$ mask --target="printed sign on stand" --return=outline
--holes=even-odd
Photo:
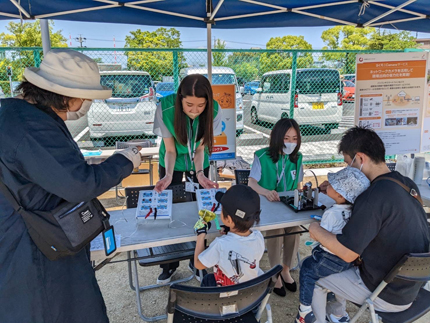
[[[421,151],[430,151],[430,137],[428,133],[430,126],[430,112],[427,108],[428,95],[427,84],[427,76],[428,52],[411,52],[407,53],[367,54],[357,55],[356,80],[355,125],[366,126],[375,130],[384,142],[387,155],[410,153],[417,153]],[[427,138],[423,136],[427,128]]]
[[[222,133],[219,135],[214,137],[214,145],[210,159],[215,161],[220,160],[236,159],[236,100],[235,85],[212,85],[214,98],[218,103],[219,106],[222,110]]]

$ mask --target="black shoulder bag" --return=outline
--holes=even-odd
[[[74,255],[80,251],[98,235],[105,229],[109,229],[109,214],[97,198],[95,198],[88,202],[72,203],[65,201],[51,211],[29,211],[23,208],[20,204],[14,197],[6,185],[0,180],[0,190],[11,204],[17,213],[21,215],[26,225],[29,234],[33,241],[43,254],[50,260],[56,260],[63,257]]]

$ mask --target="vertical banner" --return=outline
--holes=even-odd
[[[407,153],[417,153],[422,151],[423,146],[428,146],[426,151],[430,151],[430,137],[427,133],[428,143],[424,145],[423,128],[427,121],[430,130],[430,110],[426,114],[428,97],[427,82],[427,75],[428,53],[424,52],[411,52],[407,53],[367,54],[357,55],[356,78],[355,119],[355,125],[366,126],[374,129],[384,142],[387,155]]]
[[[222,110],[222,134],[214,137],[214,146],[210,160],[220,160],[235,159],[236,157],[236,98],[235,85],[212,85],[214,99],[218,102],[219,106]]]

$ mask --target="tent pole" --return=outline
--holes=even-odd
[[[207,23],[207,57],[208,75],[208,79],[211,84],[212,82],[212,53],[211,34],[211,23]]]
[[[50,52],[51,46],[49,30],[49,25],[48,20],[44,19],[40,19],[41,33],[42,38],[42,42],[43,52],[45,56],[49,50]]]

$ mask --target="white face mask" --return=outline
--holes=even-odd
[[[67,112],[67,120],[77,120],[86,115],[88,112],[93,102],[94,101],[84,100],[80,109],[77,111],[72,112],[70,111]]]
[[[352,166],[356,158],[356,155],[355,155],[352,161],[349,166],[352,167],[354,166]],[[363,164],[362,163],[359,169],[361,172],[362,170]]]
[[[297,146],[297,144],[295,143],[284,143],[284,146],[283,151],[286,155],[290,155],[294,150]]]

